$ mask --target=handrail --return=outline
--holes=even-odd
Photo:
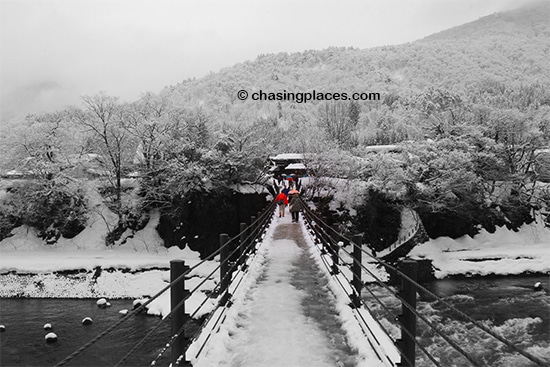
[[[364,250],[361,245],[355,243],[344,235],[340,233],[323,221],[304,203],[305,212],[311,217],[312,222],[316,223],[318,227],[326,228],[340,238],[347,241],[355,247],[359,247],[362,253],[364,253],[381,265],[392,271],[415,286],[419,290],[432,297],[443,304],[458,315],[464,318],[479,328],[495,338],[513,350],[540,366],[547,366],[547,364],[539,358],[519,348],[494,331],[462,312],[409,277],[394,266]],[[452,346],[460,353],[471,363],[475,366],[477,362],[471,359],[469,355],[459,347],[423,316],[413,309],[405,301],[403,305],[408,308]],[[404,301],[399,294],[395,294],[392,290],[373,273],[361,263],[361,268],[367,272],[375,279],[376,283],[382,286],[403,302]],[[352,254],[342,247],[341,249],[349,256],[353,258]],[[339,243],[333,237],[329,235],[331,243]],[[427,354],[431,361],[436,361]],[[340,257],[343,262],[344,260]]]
[[[410,240],[417,234],[420,229],[420,219],[418,215],[414,210],[410,209],[412,211],[413,215],[415,218],[415,225],[413,229],[408,231],[406,235],[397,239],[397,240],[385,249],[389,251],[389,253],[398,248]]]
[[[266,226],[267,219],[273,215],[273,210],[275,205],[272,201],[254,221],[243,230],[216,250],[193,266],[188,268],[178,277],[169,283],[150,298],[131,311],[83,345],[59,362],[54,366],[64,366],[99,341],[99,340],[113,332],[120,325],[128,319],[144,310],[150,304],[175,285],[181,283],[184,278],[205,263],[213,259],[226,248],[234,243],[245,232],[251,232],[250,229],[257,229],[256,233],[251,233],[245,238],[252,239],[247,249],[251,247],[258,238],[262,236]],[[128,358],[156,330],[177,311],[182,307],[184,302],[195,292],[220,268],[221,264],[190,292],[185,296],[183,300],[154,326],[116,365],[120,367]],[[182,330],[171,337],[170,342],[166,345],[171,345]],[[198,311],[207,302],[202,302],[192,315],[193,317]],[[165,347],[159,356],[154,360],[158,360],[168,347]],[[229,256],[233,256],[237,250],[236,248]],[[248,254],[244,253],[238,259]],[[231,271],[230,273],[225,276],[231,276]],[[229,262],[229,259],[224,260]]]

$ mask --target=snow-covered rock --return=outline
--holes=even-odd
[[[51,332],[47,334],[46,334],[45,338],[46,342],[51,343],[56,342],[58,338],[57,334]]]

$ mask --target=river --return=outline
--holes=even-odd
[[[475,320],[490,327],[515,345],[539,357],[550,359],[550,278],[546,276],[508,276],[504,277],[467,278],[439,280],[423,285],[428,289],[456,308]],[[418,301],[417,308],[421,314],[448,336],[484,367],[524,367],[536,365],[518,354],[509,350],[500,342],[442,304],[429,296],[421,296]],[[451,367],[471,366],[471,364],[421,321],[417,319],[417,332],[419,343],[438,359],[442,366]],[[395,321],[382,308],[375,304],[371,295],[367,292],[363,292],[363,297],[386,329],[390,331],[393,337],[399,337],[400,333]],[[371,291],[386,304],[394,315],[400,314],[401,304],[385,290],[380,287],[371,286]],[[417,367],[434,366],[424,354],[417,350]],[[532,285],[540,281],[546,290],[535,292]]]
[[[50,366],[55,365],[122,317],[119,311],[123,309],[132,309],[132,300],[110,300],[111,307],[103,309],[97,307],[95,299],[41,299],[31,298],[9,299],[0,299],[0,324],[5,325],[7,331],[0,333],[0,366]],[[74,366],[111,366],[116,364],[129,350],[138,341],[160,321],[159,317],[138,314],[123,322],[120,328],[94,345],[68,364]],[[128,360],[126,366],[149,365],[169,338],[169,323],[153,334],[151,340],[144,344],[133,357]],[[45,323],[51,323],[54,331],[58,336],[58,341],[54,343],[46,343],[44,337],[48,332],[43,329]],[[94,321],[92,325],[84,326],[81,322],[84,317],[91,317]],[[169,359],[162,359],[161,362],[167,365]]]
[[[105,309],[98,308],[94,299],[0,299],[0,324],[6,325],[6,331],[0,334],[0,366],[50,366],[56,364],[120,318],[119,310],[132,308],[132,300],[111,300],[112,306]],[[523,349],[542,357],[550,358],[550,281],[549,277],[539,276],[518,277],[511,276],[490,278],[468,278],[452,280],[441,280],[426,284],[427,288],[476,320],[494,327],[496,331]],[[473,354],[484,367],[521,367],[532,366],[528,360],[508,350],[492,337],[478,330],[442,305],[427,297],[420,297],[417,308],[469,353]],[[68,365],[83,366],[106,366],[116,364],[138,340],[140,340],[161,318],[142,315],[137,315],[127,320],[114,334],[99,342]],[[420,341],[445,367],[471,365],[418,320],[418,333]],[[169,338],[169,325],[165,325],[148,341],[126,365],[149,365]],[[364,292],[364,298],[387,328],[398,336],[400,332],[388,316],[369,299],[368,293]],[[400,305],[381,288],[371,287],[374,293],[381,297],[395,314],[399,313]],[[53,324],[53,330],[59,337],[58,342],[50,344],[45,342],[43,325],[48,322]],[[418,351],[417,358],[417,367],[433,365]],[[537,282],[543,282],[545,292],[534,292],[532,286]],[[94,322],[91,326],[83,326],[80,321],[87,316],[93,318]],[[169,355],[161,360],[161,364],[168,364]]]

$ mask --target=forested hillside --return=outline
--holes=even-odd
[[[177,224],[186,202],[207,196],[224,197],[231,186],[244,182],[265,183],[264,166],[268,155],[285,152],[306,153],[311,176],[345,178],[353,182],[338,214],[356,230],[368,230],[369,241],[376,247],[383,247],[394,241],[400,208],[407,205],[418,211],[430,236],[474,234],[482,226],[489,230],[504,223],[514,228],[532,219],[532,210],[550,207],[550,134],[550,3],[542,2],[513,11],[489,16],[412,43],[368,49],[340,48],[264,55],[198,79],[187,80],[166,88],[157,94],[147,93],[133,103],[121,103],[116,97],[102,94],[84,97],[82,106],[43,115],[32,115],[23,120],[2,123],[0,163],[4,173],[12,169],[33,174],[34,180],[12,188],[1,198],[0,239],[19,224],[40,225],[43,231],[59,228],[64,236],[79,230],[86,219],[82,192],[71,182],[75,178],[107,178],[101,190],[120,217],[121,227],[136,226],[141,212],[156,208]],[[303,93],[314,91],[326,93],[379,93],[380,99],[365,101],[255,101],[249,96],[258,91]],[[123,182],[130,172],[139,180],[139,190],[130,201]],[[368,146],[394,144],[394,149],[374,153]],[[380,228],[374,217],[386,217],[387,228]],[[249,98],[243,101],[237,97],[240,90],[248,91]],[[50,209],[65,206],[67,211]],[[348,217],[350,210],[358,215]]]

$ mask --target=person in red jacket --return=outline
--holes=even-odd
[[[288,199],[286,195],[282,192],[275,197],[274,201],[278,204],[279,208],[279,217],[284,217],[285,212],[285,208],[288,203]]]

